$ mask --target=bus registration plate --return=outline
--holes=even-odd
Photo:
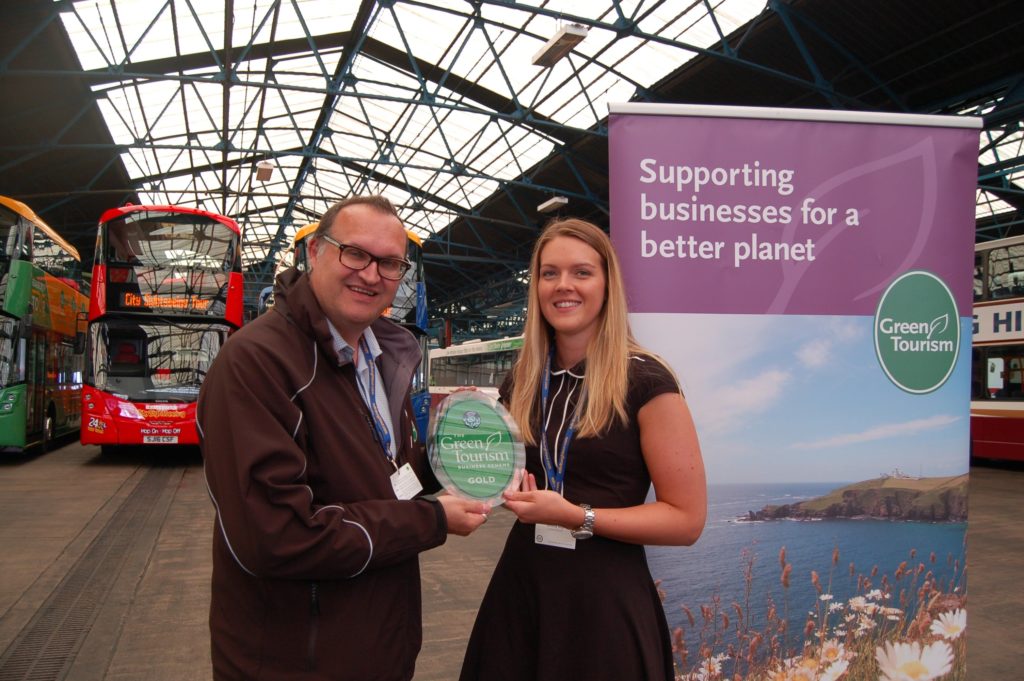
[[[178,436],[149,435],[145,435],[143,438],[143,444],[178,444]]]

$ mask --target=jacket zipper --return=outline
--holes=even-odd
[[[318,583],[312,581],[311,588],[311,607],[309,637],[307,655],[307,661],[309,670],[313,670],[316,666],[315,649],[318,632],[320,609],[320,605],[318,591]]]

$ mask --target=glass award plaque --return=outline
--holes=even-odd
[[[525,462],[525,451],[515,423],[507,411],[493,398],[481,392],[468,390],[451,394],[441,402],[436,413],[428,443],[429,458],[435,475],[448,492],[461,497],[497,505],[503,502],[503,493],[519,484]]]

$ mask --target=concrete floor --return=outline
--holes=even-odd
[[[73,443],[46,454],[0,459],[0,675],[0,679],[30,679],[200,681],[210,678],[206,612],[209,599],[209,548],[213,514],[202,477],[201,463],[195,452],[127,453],[112,457],[101,457],[98,449]],[[1024,629],[1018,622],[1024,607],[1024,593],[1016,579],[1024,563],[1024,532],[1015,513],[1024,494],[1024,470],[972,467],[970,487],[968,680],[981,681],[1018,677],[1024,658]],[[446,545],[423,556],[424,642],[415,681],[449,681],[457,676],[466,639],[486,583],[513,518],[500,509],[478,533],[468,538],[452,537]]]

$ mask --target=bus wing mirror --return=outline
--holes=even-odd
[[[76,331],[73,346],[73,354],[84,354],[86,345],[86,335],[85,331],[87,322],[87,312],[79,312],[76,319]]]
[[[26,308],[26,309],[20,320],[19,337],[27,338],[31,336],[33,324],[33,309],[30,303]]]

